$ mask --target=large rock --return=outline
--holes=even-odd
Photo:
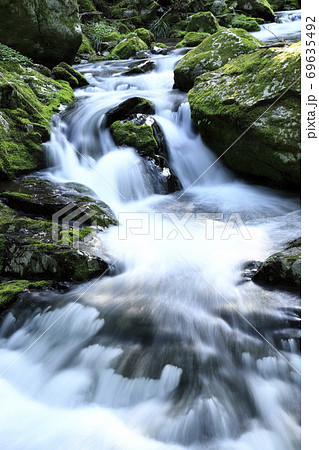
[[[194,122],[198,125],[201,134],[205,141],[220,155],[227,166],[239,174],[268,184],[286,188],[298,188],[300,184],[300,102],[301,48],[300,43],[283,48],[261,49],[251,54],[240,56],[215,72],[210,72],[197,78],[195,85],[188,95]]]
[[[268,21],[274,21],[274,14],[272,9],[270,5],[267,0],[237,0],[233,3],[236,10],[242,11],[247,14],[253,17],[262,18]]]
[[[254,281],[269,285],[282,286],[289,288],[300,288],[301,282],[301,239],[296,239],[296,240],[288,244],[283,251],[270,256],[262,263],[252,279]]]
[[[36,62],[52,67],[63,61],[72,63],[79,47],[81,43],[82,37],[76,0],[21,0],[17,1],[5,0],[0,0],[0,42],[12,47],[24,54],[30,57]]]
[[[203,42],[184,56],[177,65],[174,70],[175,86],[180,89],[186,91],[192,88],[195,78],[207,72],[218,69],[233,59],[240,55],[251,52],[257,49],[262,43],[247,32],[239,29],[223,29],[206,38]]]
[[[212,33],[216,32],[219,28],[218,22],[217,21],[214,15],[210,12],[200,12],[195,14],[191,17],[190,21],[187,26],[186,31],[191,32],[204,32],[212,34]]]
[[[10,48],[5,54],[11,55],[8,61],[0,61],[0,68],[2,76],[0,80],[0,175],[1,179],[9,179],[21,174],[34,171],[45,166],[45,159],[41,144],[49,138],[51,115],[58,110],[60,104],[66,104],[73,100],[74,94],[68,83],[64,81],[57,82],[40,73],[31,66],[24,62],[19,54],[12,56],[9,52]],[[0,46],[2,50],[6,46]],[[15,61],[22,61],[21,63]]]

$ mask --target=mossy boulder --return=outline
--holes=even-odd
[[[272,22],[274,19],[274,14],[272,8],[267,0],[236,0],[234,3],[235,9],[243,12],[250,15],[250,16],[258,18],[262,18],[268,21]]]
[[[47,180],[30,177],[15,182],[12,186],[13,191],[0,194],[5,204],[0,202],[0,276],[29,280],[84,281],[102,274],[108,267],[106,262],[91,254],[92,240],[96,239],[94,234],[97,227],[106,228],[116,222],[107,205],[96,201],[87,194],[88,189],[83,186],[70,183],[62,187]]]
[[[104,116],[101,126],[103,128],[111,126],[115,121],[123,120],[129,117],[130,115],[139,113],[144,114],[155,114],[155,108],[153,104],[148,100],[141,97],[131,97],[113,108],[107,111]]]
[[[210,71],[218,69],[233,59],[240,55],[254,51],[263,43],[244,30],[238,29],[223,29],[206,38],[203,42],[184,56],[177,65],[174,70],[174,74],[175,86],[183,91],[187,91],[192,88],[194,81],[198,76]]]
[[[131,116],[127,119],[117,121],[112,124],[110,128],[111,133],[116,145],[132,147],[136,149],[143,156],[148,156],[158,161],[159,161],[160,144],[159,139],[156,139],[156,134],[159,134],[158,126],[153,118],[142,114],[138,114]]]
[[[179,42],[176,46],[176,48],[189,47],[195,47],[199,45],[203,40],[210,36],[210,34],[208,33],[194,32],[188,32],[184,37],[181,42]]]
[[[137,37],[133,37],[127,38],[120,42],[113,50],[110,55],[110,59],[128,59],[136,54],[137,52],[148,49],[148,45],[138,37],[136,36]]]
[[[301,284],[301,239],[297,239],[289,244],[284,248],[284,250],[268,257],[260,266],[256,273],[253,277],[253,281],[272,286],[283,286],[287,288],[300,288]]]
[[[154,34],[150,31],[144,28],[137,28],[134,32],[136,35],[150,47],[152,43],[155,39]]]
[[[162,173],[156,176],[163,178],[163,173],[165,173],[165,188],[168,193],[181,189],[181,185],[169,163],[168,153],[164,136],[160,127],[154,118],[145,114],[133,114],[126,119],[116,121],[111,125],[110,130],[115,143],[119,146],[125,146],[134,148],[145,160],[152,161]]]
[[[32,66],[26,66],[14,61],[0,61],[0,110],[0,178],[9,179],[21,174],[30,172],[45,167],[44,153],[40,145],[49,138],[51,115],[58,110],[60,104],[67,104],[73,100],[74,94],[69,84],[64,81],[58,82],[51,79],[34,70]]]
[[[19,0],[19,2],[7,0],[0,0],[0,42],[14,48],[23,54],[31,58],[36,62],[41,63],[49,67],[53,67],[62,61],[72,63],[79,47],[81,43],[82,37],[78,13],[77,4],[75,0],[43,0],[35,2],[30,0]]]
[[[81,73],[77,71],[66,63],[62,62],[57,66],[53,68],[52,73],[54,77],[58,80],[63,80],[68,82],[69,83],[71,87],[75,88],[85,86],[89,84],[87,80]]]
[[[194,87],[188,94],[193,120],[198,125],[201,135],[210,147],[221,156],[227,166],[244,177],[249,177],[264,183],[285,188],[300,188],[300,103],[301,47],[299,43],[283,48],[261,49],[247,55],[242,55],[215,72],[210,72],[197,78]]]
[[[200,12],[193,15],[192,16],[186,28],[187,33],[188,32],[204,32],[212,34],[217,31],[218,31],[219,27],[218,23],[214,15],[210,12]]]
[[[232,21],[231,24],[233,28],[241,28],[249,32],[251,32],[260,31],[260,27],[258,23],[255,19],[246,16],[242,14],[235,16]]]
[[[76,239],[80,240],[92,233],[90,228],[79,230],[73,235],[71,230],[67,230],[68,236],[64,236],[61,226],[48,221],[31,219],[21,215],[5,205],[0,204],[0,240],[1,244],[0,259],[0,276],[32,280],[45,279],[63,281],[83,281],[97,276],[105,271],[108,267],[106,263],[84,251],[74,248],[73,244]],[[61,240],[52,240],[53,229]]]

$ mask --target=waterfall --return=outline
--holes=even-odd
[[[243,279],[242,272],[246,262],[261,260],[298,235],[300,215],[298,198],[268,188],[250,185],[236,179],[206,146],[193,126],[186,94],[173,90],[173,68],[181,56],[181,51],[173,51],[167,56],[154,56],[155,69],[148,74],[129,77],[123,74],[132,61],[99,62],[77,66],[90,80],[90,86],[76,91],[77,102],[54,117],[50,142],[46,144],[49,164],[46,175],[60,183],[72,181],[85,184],[113,209],[121,224],[97,235],[102,243],[104,257],[116,260],[116,274],[73,288],[69,293],[39,293],[30,298],[36,306],[30,310],[29,301],[21,304],[17,320],[14,309],[5,316],[0,331],[0,372],[12,366],[0,380],[1,423],[0,438],[1,447],[12,450],[74,449],[119,450],[145,449],[288,450],[297,450],[300,445],[299,397],[300,391],[298,334],[295,328],[299,300],[296,295],[275,290],[269,291]],[[141,96],[153,102],[156,110],[154,117],[163,130],[171,164],[182,185],[181,191],[164,196],[159,182],[152,174],[152,167],[131,147],[116,147],[108,129],[100,127],[106,111],[132,96]],[[277,337],[276,330],[287,327],[287,337]],[[207,238],[208,225],[213,227],[214,235]],[[143,219],[146,225],[143,231],[138,223]],[[39,340],[26,352],[29,346],[41,336]]]

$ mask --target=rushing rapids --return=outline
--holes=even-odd
[[[297,295],[274,290],[268,291],[243,277],[246,262],[261,260],[298,235],[300,218],[298,199],[270,189],[246,184],[234,178],[204,144],[192,124],[186,95],[173,90],[173,67],[181,56],[181,51],[173,51],[167,56],[154,57],[155,70],[147,74],[130,77],[122,75],[133,61],[103,62],[78,66],[90,81],[90,86],[77,91],[78,101],[54,118],[51,139],[47,147],[51,167],[45,175],[61,182],[75,181],[86,185],[111,207],[119,219],[120,225],[98,235],[96,252],[115,266],[112,274],[80,286],[65,294],[37,294],[14,306],[1,324],[0,355],[1,448],[20,450],[65,449],[193,449],[240,450],[292,450],[300,447],[300,411],[299,300]],[[183,187],[182,191],[163,196],[148,164],[132,147],[116,148],[108,130],[100,127],[104,112],[133,95],[150,99],[156,107],[155,117],[164,132],[171,164]],[[213,222],[215,235],[207,236],[207,225],[212,213],[219,214]]]

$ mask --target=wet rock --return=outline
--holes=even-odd
[[[145,51],[147,50],[140,50],[142,51],[138,51],[133,57],[133,59],[147,59],[151,57],[152,55],[150,51],[149,50]]]
[[[296,240],[288,244],[283,251],[270,256],[261,264],[256,274],[252,277],[253,281],[262,283],[267,285],[278,286],[283,286],[291,289],[296,288],[300,288],[301,284],[301,239],[296,239]]]
[[[102,274],[108,267],[107,263],[101,259],[75,247],[74,243],[89,236],[93,231],[90,227],[64,229],[58,223],[42,220],[32,219],[23,215],[0,203],[0,276],[20,279],[35,280],[84,281]]]
[[[101,126],[104,127],[108,127],[112,125],[115,121],[122,120],[126,119],[130,115],[139,113],[144,114],[155,114],[155,108],[150,101],[140,97],[133,97],[126,100],[117,106],[106,112],[103,119]]]
[[[1,192],[0,197],[10,208],[15,209],[35,218],[40,217],[51,220],[53,216],[74,203],[74,209],[78,208],[80,211],[78,215],[87,214],[86,226],[94,224],[106,228],[111,225],[117,223],[109,207],[103,202],[92,198],[93,192],[84,186],[76,183],[67,183],[62,186],[58,184],[48,180],[35,177],[26,177],[13,183],[11,192]]]
[[[168,49],[166,45],[162,43],[157,43],[152,46],[151,51],[152,54],[159,54],[166,55],[168,51]]]
[[[146,61],[132,68],[125,72],[124,71],[124,75],[130,76],[131,75],[137,75],[144,74],[155,69],[155,63],[152,61]]]
[[[284,188],[298,189],[300,185],[300,98],[301,52],[300,43],[288,47],[261,49],[249,54],[240,56],[227,64],[217,71],[202,75],[196,79],[194,88],[188,94],[193,119],[206,143],[220,155],[227,166],[242,176],[267,184]],[[226,148],[233,146],[225,153]],[[238,140],[244,131],[246,133]]]

